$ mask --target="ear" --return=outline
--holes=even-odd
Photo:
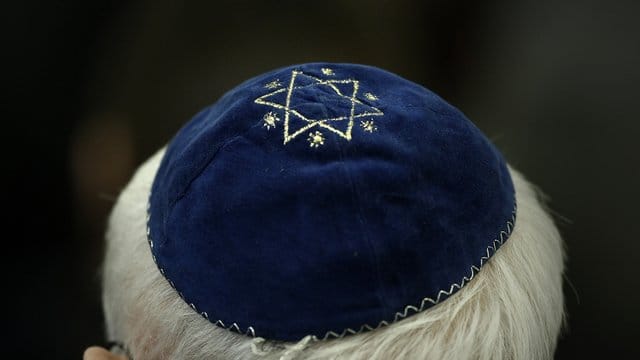
[[[93,346],[86,349],[83,356],[83,360],[128,360],[125,356],[116,355],[112,353],[101,347]]]

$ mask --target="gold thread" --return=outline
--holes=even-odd
[[[290,139],[287,138],[290,113],[289,109],[291,96],[292,93],[295,80],[299,72],[294,70],[291,77],[286,99],[285,111],[284,138],[284,142],[282,143],[286,144]]]
[[[265,88],[270,89],[274,89],[279,87],[282,85],[279,79],[276,79],[264,85]]]
[[[309,133],[308,138],[309,146],[314,148],[318,148],[319,146],[324,145],[324,138],[323,134],[319,131],[315,131],[314,133]]]
[[[375,95],[369,92],[368,92],[364,94],[364,97],[371,101],[375,101],[378,100],[378,97]]]
[[[297,70],[293,70],[287,88],[281,88],[261,96],[254,100],[255,103],[272,107],[272,108],[284,110],[284,121],[283,144],[286,144],[301,134],[316,126],[326,129],[350,141],[352,137],[351,133],[354,123],[354,119],[363,117],[376,116],[381,116],[385,114],[379,109],[364,103],[357,98],[359,87],[359,81],[354,79],[328,80],[309,75]],[[310,119],[294,109],[290,109],[291,99],[294,90],[306,87],[304,86],[295,86],[295,82],[298,75],[303,75],[313,80],[316,84],[329,86],[339,96],[348,99],[351,103],[351,108],[349,114],[332,118],[314,119]],[[309,123],[290,134],[289,122],[292,115],[307,123]],[[353,92],[348,96],[342,93],[336,84],[353,84]],[[285,105],[268,100],[270,98],[286,91],[286,96]],[[343,131],[331,125],[332,122],[344,121],[348,119],[347,128]],[[355,112],[356,103],[373,109],[359,113]],[[324,67],[322,73],[326,75],[325,69],[331,71],[330,75],[334,75],[333,70]]]
[[[352,105],[350,115],[350,120],[351,120],[348,125],[348,129],[347,136],[348,134],[347,140],[351,140],[351,131],[353,126],[353,122],[355,110],[355,102],[354,104],[356,94],[357,94],[359,87],[359,81],[355,80],[354,81],[353,86],[354,84],[353,92],[351,97]]]
[[[276,122],[280,121],[280,120],[276,113],[272,111],[267,112],[263,117],[263,126],[267,128],[267,130],[269,130],[276,127]]]
[[[371,133],[375,131],[377,131],[377,127],[374,122],[373,120],[367,120],[365,121],[361,121],[360,124],[363,130],[368,132]]]
[[[321,70],[324,75],[331,76],[335,75],[334,71],[332,69],[328,68],[322,68]]]

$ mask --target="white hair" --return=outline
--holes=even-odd
[[[111,215],[106,236],[107,244],[103,275],[103,303],[109,340],[123,341],[135,359],[442,359],[552,359],[564,317],[562,278],[564,264],[563,245],[557,229],[541,203],[534,188],[516,171],[510,169],[516,190],[517,220],[511,236],[475,277],[453,296],[431,308],[385,327],[372,331],[332,340],[316,341],[308,337],[297,343],[282,343],[241,335],[214,325],[197,313],[183,301],[158,270],[152,258],[146,238],[146,209],[150,188],[164,152],[162,149],[141,166],[116,203]]]

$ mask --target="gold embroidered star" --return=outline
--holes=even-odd
[[[279,87],[282,85],[278,78],[264,85],[265,88],[270,89],[274,89]]]
[[[263,126],[267,128],[267,130],[271,129],[276,127],[276,122],[280,120],[275,112],[271,111],[270,111],[263,116]]]
[[[322,68],[321,70],[324,75],[330,76],[334,75],[334,71],[332,69],[328,68]]]
[[[323,134],[319,131],[314,131],[316,132],[309,133],[308,138],[309,146],[314,148],[318,148],[319,146],[324,144],[324,139]]]
[[[364,94],[365,98],[366,98],[371,101],[375,101],[378,100],[378,97],[375,95],[369,92],[368,92]]]
[[[368,120],[366,121],[361,121],[361,123],[360,124],[364,131],[371,133],[374,131],[377,131],[377,127],[374,122],[373,120]]]
[[[264,105],[283,112],[283,145],[315,127],[325,129],[332,132],[349,141],[352,137],[352,130],[355,119],[376,116],[383,116],[384,114],[380,109],[365,103],[359,97],[364,96],[358,93],[360,81],[353,79],[324,79],[304,73],[299,70],[293,70],[287,86],[278,88],[255,99],[256,104]],[[324,108],[330,111],[322,113],[317,111],[318,107],[314,107],[307,99],[316,92],[323,92],[323,99],[331,106]],[[275,127],[275,121],[264,119],[265,124],[269,124],[268,128]]]

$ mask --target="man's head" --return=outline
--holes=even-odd
[[[121,195],[110,218],[104,273],[104,304],[109,340],[123,342],[135,358],[323,359],[328,358],[427,358],[441,359],[552,358],[563,315],[562,281],[563,253],[560,236],[532,188],[518,172],[507,167],[500,154],[462,114],[426,89],[378,69],[342,64],[310,64],[277,70],[243,83],[185,126],[168,146],[144,164]]]

